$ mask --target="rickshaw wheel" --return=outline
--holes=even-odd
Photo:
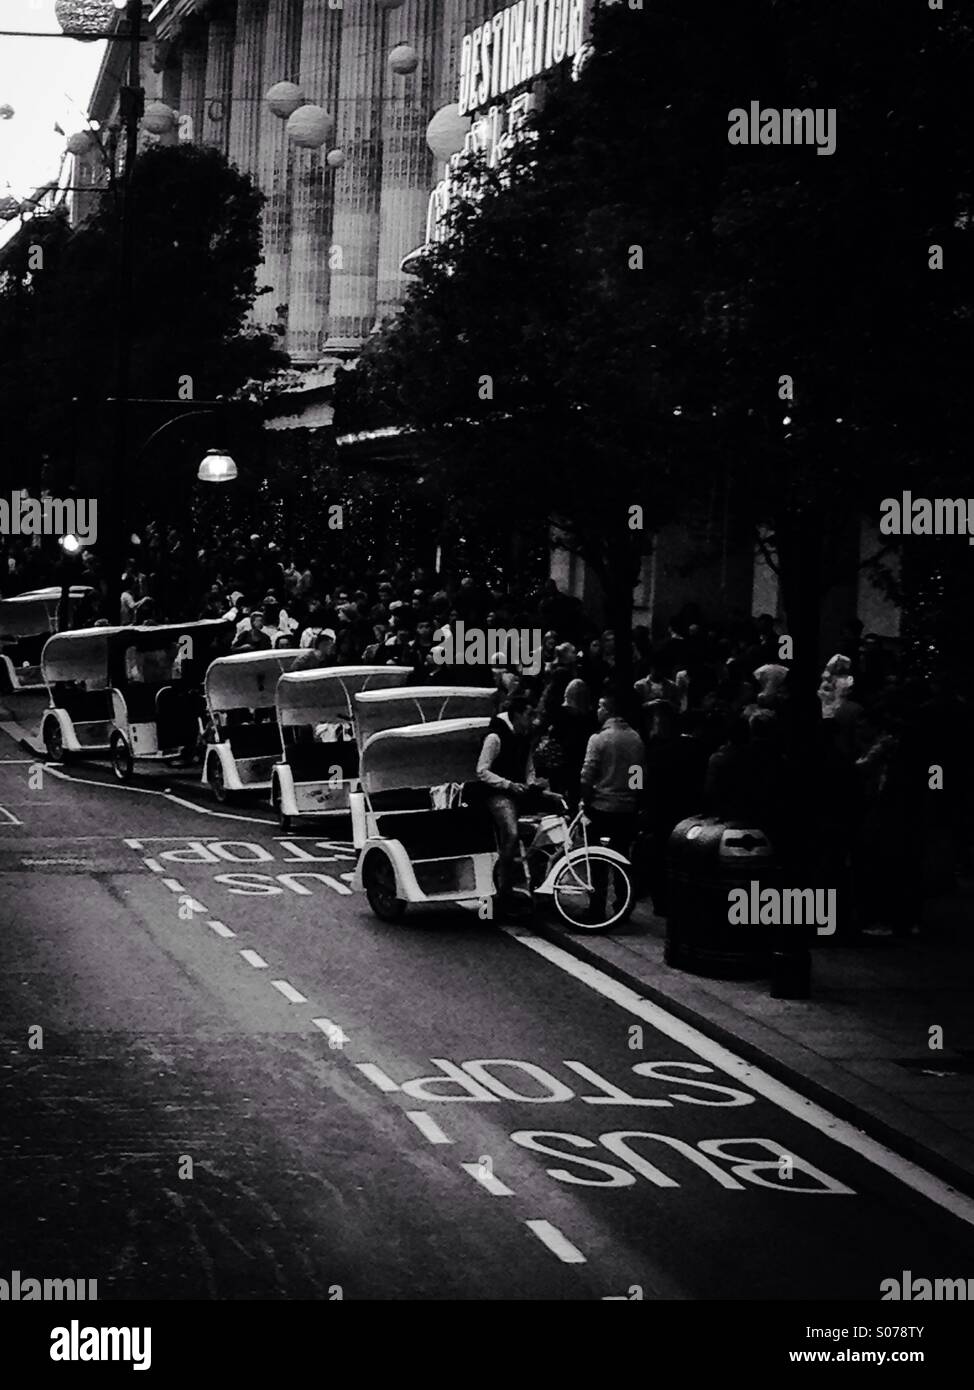
[[[283,812],[281,795],[279,783],[275,779],[272,784],[272,809],[277,813],[280,829],[285,835],[291,832],[291,817]]]
[[[395,873],[391,864],[383,853],[374,852],[367,857],[363,869],[363,884],[367,899],[374,915],[383,921],[393,923],[402,919],[406,906],[405,901],[397,896],[396,891]]]
[[[208,777],[208,781],[211,792],[219,803],[224,804],[229,800],[229,796],[224,779],[223,768],[218,758],[214,757],[211,761],[211,765]]]
[[[131,780],[134,765],[132,754],[126,741],[122,735],[117,732],[112,736],[110,748],[113,773],[118,781],[125,783]]]
[[[44,726],[44,739],[45,749],[49,760],[58,763],[65,763],[68,758],[64,748],[62,731],[60,725],[56,719],[48,719]]]

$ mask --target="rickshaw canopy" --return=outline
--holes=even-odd
[[[356,731],[359,747],[363,748],[371,737],[385,730],[414,724],[491,716],[494,712],[497,693],[494,687],[443,686],[407,686],[381,691],[371,690],[355,694]]]
[[[292,672],[282,675],[277,684],[276,701],[279,720],[282,727],[338,722],[352,718],[354,695],[369,689],[384,689],[404,685],[413,671],[410,667],[384,666],[347,666]]]
[[[487,717],[472,717],[416,724],[383,730],[371,736],[361,755],[360,778],[365,794],[440,786],[449,783],[463,783],[475,780],[477,763],[490,721]]]
[[[0,600],[0,641],[10,641],[54,633],[62,591],[60,586],[30,591]],[[69,591],[70,602],[74,604],[86,598],[93,590],[88,586],[72,586]]]
[[[200,642],[203,650],[197,654],[195,645],[184,654],[197,663],[221,637],[230,638],[233,625],[222,619],[191,621],[181,624],[135,625],[81,629],[55,634],[45,644],[42,654],[42,670],[45,682],[49,687],[58,682],[84,681],[89,690],[127,684],[131,678],[126,669],[126,656],[130,650],[140,653],[172,650],[175,658],[184,638]]]
[[[207,706],[211,714],[239,709],[273,708],[279,677],[288,672],[302,652],[301,648],[283,648],[274,650],[238,653],[217,658],[208,667],[205,679],[205,694]]]

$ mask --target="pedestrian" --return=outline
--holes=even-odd
[[[237,634],[232,645],[232,652],[249,651],[272,650],[272,640],[264,630],[264,622],[263,613],[259,610],[254,610],[249,616],[249,626]]]
[[[607,692],[599,697],[596,715],[601,730],[588,739],[580,780],[582,801],[588,813],[595,839],[607,838],[610,846],[628,858],[636,832],[637,814],[642,800],[646,774],[646,750],[642,739],[633,727],[620,716],[617,695]]]

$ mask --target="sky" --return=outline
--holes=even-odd
[[[68,134],[84,128],[84,116],[105,47],[103,42],[84,42],[68,39],[0,37],[0,107],[8,103],[16,112],[10,120],[0,119],[0,198],[11,194],[20,198],[29,197],[35,189],[58,175],[66,138],[54,132],[55,122]],[[0,0],[0,29],[60,33],[55,17],[55,0]],[[19,227],[19,218],[0,225],[0,246]]]

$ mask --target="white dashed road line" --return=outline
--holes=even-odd
[[[276,989],[287,999],[292,1003],[308,1003],[307,998],[298,991],[285,980],[273,980],[270,984]]]
[[[460,1167],[471,1176],[489,1193],[496,1196],[513,1196],[514,1192],[498,1179],[493,1174],[487,1167],[480,1163],[462,1163]]]
[[[164,866],[156,859],[152,857],[147,857],[143,859],[144,864],[153,872],[159,874],[163,874],[166,872]]]
[[[371,1063],[355,1063],[357,1069],[381,1091],[385,1093],[391,1093],[399,1091],[400,1087],[376,1065]]]
[[[328,1037],[329,1045],[335,1048],[340,1048],[350,1040],[339,1025],[326,1018],[316,1018],[311,1020],[312,1024],[317,1027]]]
[[[422,1111],[406,1111],[406,1115],[427,1139],[434,1145],[452,1144],[454,1141],[448,1136],[431,1116]]]
[[[255,968],[262,969],[268,968],[267,963],[256,951],[249,949],[241,949],[240,954],[245,961]]]
[[[175,893],[185,894],[188,890],[177,880],[166,876],[162,881],[169,889]]]
[[[236,933],[219,920],[209,920],[206,925],[213,930],[218,935],[224,938],[234,938]]]
[[[525,1224],[541,1241],[548,1248],[563,1262],[574,1264],[586,1263],[586,1257],[554,1226],[550,1222],[543,1220],[528,1220]]]

